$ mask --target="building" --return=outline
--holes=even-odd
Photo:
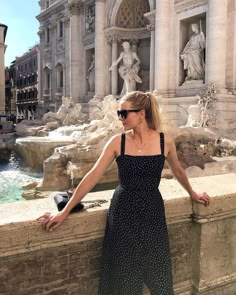
[[[69,21],[67,4],[66,0],[52,1],[39,1],[41,12],[37,17],[40,23],[39,33],[40,39],[40,70],[41,74],[40,81],[40,91],[45,111],[57,111],[62,103],[62,96],[70,97],[70,64],[69,54],[70,50],[69,37],[70,32],[69,29]]]
[[[16,100],[15,81],[15,76],[16,70],[15,72],[15,67],[13,66],[14,62],[13,62],[10,67],[6,67],[5,70],[5,111],[7,116],[13,118],[15,118],[16,114]]]
[[[217,113],[220,118],[230,122],[235,117],[236,105],[236,5],[235,0],[199,0],[195,1],[185,0],[91,0],[39,0],[41,11],[37,18],[40,23],[39,33],[41,50],[42,92],[45,108],[54,111],[58,109],[63,95],[71,97],[74,102],[86,103],[96,108],[96,101],[109,94],[119,96],[122,91],[123,79],[120,74],[120,64],[110,69],[111,65],[118,59],[123,49],[123,42],[128,41],[132,49],[137,55],[141,62],[138,74],[143,82],[136,85],[136,89],[154,91],[159,95],[161,103],[166,104],[171,108],[172,116],[176,121],[187,115],[188,106],[196,102],[196,94],[204,93],[210,84],[214,83],[218,92]],[[88,74],[95,57],[93,77]],[[190,54],[189,47],[196,53]],[[93,79],[94,86],[89,79]]]
[[[38,81],[39,77],[38,76],[39,48],[39,45],[36,45],[27,52],[20,57],[16,57],[16,59],[13,66],[15,70],[15,77],[14,82],[15,80],[16,102],[16,115],[17,121],[24,119],[29,120],[35,119],[40,116],[38,109],[39,102]]]
[[[0,24],[0,115],[5,115],[5,75],[4,58],[6,48],[5,41],[5,40],[7,32],[7,26],[3,24]]]

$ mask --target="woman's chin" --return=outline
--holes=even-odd
[[[123,122],[123,126],[124,130],[129,130],[131,128],[129,127],[125,124]]]

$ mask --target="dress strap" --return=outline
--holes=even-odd
[[[162,131],[160,134],[160,142],[161,150],[161,154],[164,155],[164,148],[165,144],[164,139],[164,134]]]
[[[121,136],[121,155],[123,156],[125,152],[125,140],[126,136],[125,138],[126,134],[124,133],[122,133]]]

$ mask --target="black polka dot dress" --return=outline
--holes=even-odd
[[[161,154],[150,156],[134,156],[125,154],[125,134],[122,134],[121,141],[121,155],[116,159],[119,173],[120,184],[116,189],[113,196],[107,218],[107,222],[104,240],[104,244],[100,282],[98,293],[100,295],[142,295],[144,283],[149,288],[151,295],[174,295],[173,290],[171,264],[168,234],[167,230],[163,200],[158,188],[165,159],[164,152],[164,134],[161,132]]]

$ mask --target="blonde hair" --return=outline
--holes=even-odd
[[[127,101],[131,102],[133,107],[136,109],[144,110],[145,112],[145,118],[147,122],[149,128],[153,129],[154,130],[160,131],[161,127],[161,123],[159,111],[159,106],[157,102],[156,98],[151,92],[147,92],[135,91],[134,92],[128,93],[123,97],[122,96],[121,102]]]

